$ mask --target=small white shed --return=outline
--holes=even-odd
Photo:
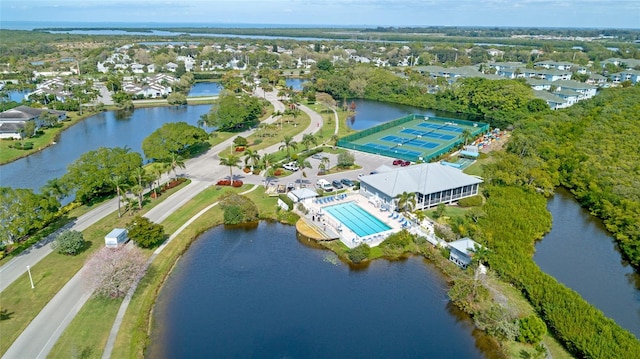
[[[126,229],[120,228],[115,228],[105,236],[105,243],[106,247],[111,248],[116,248],[124,244],[128,239],[128,235]]]

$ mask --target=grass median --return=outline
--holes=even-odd
[[[6,314],[0,322],[0,354],[4,354],[15,340],[44,307],[82,267],[88,256],[104,245],[104,236],[114,228],[123,227],[134,218],[126,214],[119,218],[115,211],[82,232],[86,243],[84,251],[75,256],[68,256],[52,252],[31,268],[35,288],[32,289],[26,272],[0,293],[0,302]],[[177,187],[170,190],[158,199],[148,202],[143,209],[135,214],[143,214],[160,203],[166,198],[183,187],[187,182],[181,186]]]

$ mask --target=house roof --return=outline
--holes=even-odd
[[[453,248],[463,253],[468,256],[472,255],[476,246],[478,247],[482,247],[481,245],[471,239],[467,237],[466,237],[459,240],[455,241],[449,243],[449,247]]]
[[[299,199],[297,200],[302,200],[310,198],[314,198],[318,196],[318,193],[308,188],[301,188],[288,192],[292,195]]]
[[[425,163],[396,169],[386,172],[379,173],[361,177],[361,181],[375,188],[379,191],[390,197],[395,197],[403,192],[427,194],[464,186],[482,183],[482,179],[468,175],[457,169],[437,163]]]
[[[22,105],[6,111],[0,113],[0,121],[28,121],[35,118],[39,117],[43,112],[49,112],[55,114],[59,116],[65,113],[64,111],[58,111],[46,109],[41,109],[33,108],[26,106]]]
[[[581,89],[595,89],[598,87],[596,86],[572,80],[559,80],[552,83],[564,89],[574,89],[572,90]]]
[[[566,101],[562,98],[558,96],[546,91],[534,90],[534,96],[543,100],[547,102],[547,103],[551,103],[564,104]]]
[[[10,123],[8,122],[4,123],[0,122],[0,133],[19,133],[21,129],[25,128],[24,123]]]

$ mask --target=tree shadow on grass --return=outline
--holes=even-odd
[[[15,312],[9,312],[8,309],[3,309],[1,310],[0,311],[0,321],[8,320],[11,319],[11,318]]]

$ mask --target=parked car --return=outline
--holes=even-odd
[[[315,153],[317,154],[313,154],[311,157],[314,159],[316,159],[320,160],[324,157],[319,153]]]
[[[354,182],[348,179],[341,179],[340,183],[341,182],[344,185],[348,187],[352,187],[354,186]]]
[[[401,165],[404,161],[400,159],[396,159],[393,161],[393,165]]]
[[[409,166],[410,165],[410,161],[401,161],[400,166],[405,167],[405,166]]]
[[[342,189],[344,187],[342,183],[338,180],[333,180],[332,182],[332,186],[337,189]]]
[[[284,165],[283,164],[283,168],[290,171],[294,171],[294,172],[299,170],[299,168],[296,162],[290,162]]]

